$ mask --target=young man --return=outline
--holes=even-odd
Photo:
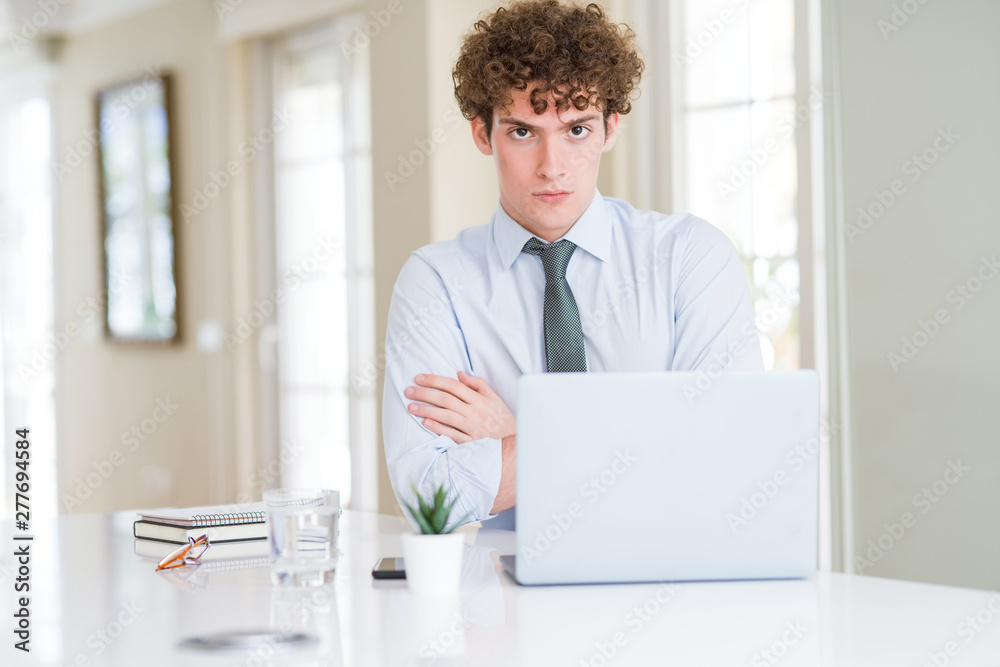
[[[596,188],[600,158],[616,142],[620,115],[626,113],[643,68],[630,29],[611,23],[596,4],[584,8],[551,0],[530,0],[511,4],[479,22],[466,37],[453,73],[456,98],[481,153],[494,158],[499,184],[499,205],[489,224],[464,230],[457,238],[416,250],[403,267],[394,288],[387,331],[383,431],[389,474],[398,499],[413,502],[413,485],[425,496],[442,483],[458,498],[458,513],[492,527],[512,528],[516,486],[516,380],[524,372],[758,370],[764,369],[744,270],[734,247],[718,229],[695,216],[637,210],[622,200],[602,197]]]

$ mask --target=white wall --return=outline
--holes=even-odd
[[[206,320],[225,318],[227,253],[221,245],[219,223],[214,205],[188,226],[177,220],[177,276],[180,293],[181,343],[167,346],[111,344],[102,337],[100,316],[87,320],[85,303],[101,294],[103,279],[96,156],[79,148],[96,126],[94,96],[97,89],[143,76],[146,67],[160,67],[174,75],[173,128],[177,140],[174,158],[180,200],[207,181],[208,170],[217,164],[212,150],[216,116],[224,114],[216,80],[222,52],[214,45],[215,16],[211,4],[196,0],[178,0],[66,38],[55,56],[60,68],[53,111],[55,160],[64,161],[72,149],[84,155],[81,164],[56,181],[55,240],[56,330],[74,322],[83,328],[57,359],[58,489],[60,498],[75,497],[80,503],[60,502],[60,511],[89,512],[170,504],[198,504],[221,500],[215,480],[225,439],[229,387],[219,384],[220,357],[199,352],[194,342],[197,323]],[[131,453],[121,435],[133,427],[151,426],[158,400],[176,405],[171,414]],[[116,449],[122,454],[120,465],[86,498],[86,476],[103,467]]]
[[[170,398],[180,406],[110,477],[71,510],[81,512],[170,504],[234,501],[261,463],[258,405],[257,331],[236,351],[200,352],[195,345],[197,324],[211,320],[230,332],[237,317],[250,311],[256,293],[254,260],[259,250],[253,237],[254,188],[248,177],[233,179],[233,184],[189,225],[179,222],[177,241],[182,343],[174,347],[124,346],[105,342],[97,319],[67,348],[58,362],[59,493],[73,495],[80,481],[115,450],[122,450],[121,434],[151,416],[158,398]],[[399,270],[413,250],[435,240],[451,238],[463,227],[487,222],[497,202],[492,160],[478,154],[452,96],[450,72],[461,36],[488,3],[451,0],[407,0],[369,45],[371,61],[377,339],[381,351],[391,290]],[[180,202],[189,203],[193,193],[254,128],[249,109],[252,92],[250,53],[242,39],[268,34],[268,26],[243,25],[261,13],[258,1],[218,19],[211,3],[195,0],[172,0],[97,26],[76,26],[63,40],[54,58],[61,69],[54,108],[56,158],[82,139],[95,124],[92,96],[99,88],[139,76],[148,64],[174,73],[174,128],[179,141],[175,158]],[[77,306],[102,290],[96,163],[91,157],[56,186],[56,328],[77,319]],[[302,20],[318,20],[340,11],[385,12],[385,0],[329,1],[321,5],[298,3]],[[390,186],[385,177],[429,141],[434,143],[432,154],[399,184]],[[380,510],[398,513],[380,453]],[[280,30],[294,22],[284,12],[269,30]]]
[[[429,137],[432,123],[427,97],[428,65],[427,3],[420,1],[406,4],[404,9],[371,44],[371,101],[373,113],[372,132],[375,293],[377,350],[383,354],[388,309],[396,276],[413,249],[430,242],[431,228],[430,172],[425,166],[415,168],[401,184],[386,179],[385,173],[399,173],[399,162],[414,149],[413,140]],[[379,372],[377,394],[379,406],[379,511],[401,514],[390,486],[381,439],[381,400],[384,374]],[[384,371],[384,357],[380,357],[379,369]]]
[[[920,3],[883,0],[835,0],[833,7],[839,26],[837,63],[840,69],[845,223],[856,226],[859,207],[870,207],[898,178],[905,190],[882,216],[846,245],[850,367],[852,390],[855,523],[855,557],[872,558],[872,565],[856,561],[865,574],[989,588],[997,587],[1000,535],[994,512],[1000,504],[1000,413],[997,409],[997,378],[1000,373],[1000,278],[984,282],[980,292],[961,308],[947,298],[953,288],[975,277],[984,256],[992,258],[1000,251],[1000,233],[996,202],[1000,127],[1000,3],[971,0]],[[939,309],[948,320],[914,357],[893,370],[887,354],[902,354],[902,337],[921,339],[920,321],[931,320]],[[958,137],[927,171],[910,172],[912,156],[932,147],[941,130],[951,129]],[[915,502],[913,497],[942,479],[951,461],[969,468],[955,484],[937,483],[944,496]],[[894,4],[920,7],[913,16],[896,15],[900,28],[883,34],[878,21],[891,22]],[[884,526],[901,522],[904,512],[913,518],[896,540]],[[881,540],[884,553],[867,542]]]
[[[484,12],[493,10],[498,3],[492,0],[434,0],[428,4],[429,52],[428,66],[430,118],[432,125],[430,137],[441,138],[431,159],[432,239],[436,241],[451,239],[464,228],[488,223],[498,203],[498,189],[493,157],[481,154],[473,142],[470,123],[464,119],[458,110],[451,73],[460,51],[462,38]]]

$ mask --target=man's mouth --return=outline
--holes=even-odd
[[[534,196],[538,199],[544,202],[558,202],[563,200],[571,194],[567,191],[555,190],[550,191],[545,191],[534,193]]]

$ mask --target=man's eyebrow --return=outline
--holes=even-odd
[[[498,124],[505,125],[511,125],[524,128],[533,131],[540,129],[539,127],[515,118],[509,117],[498,118]],[[563,129],[578,125],[584,123],[599,120],[600,114],[590,114],[570,121],[563,125]]]

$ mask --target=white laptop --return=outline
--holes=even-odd
[[[553,373],[524,375],[518,381],[516,556],[500,558],[509,572],[520,584],[555,584],[794,578],[809,577],[817,568],[819,424],[819,383],[815,370],[725,373],[714,379],[702,373]]]

